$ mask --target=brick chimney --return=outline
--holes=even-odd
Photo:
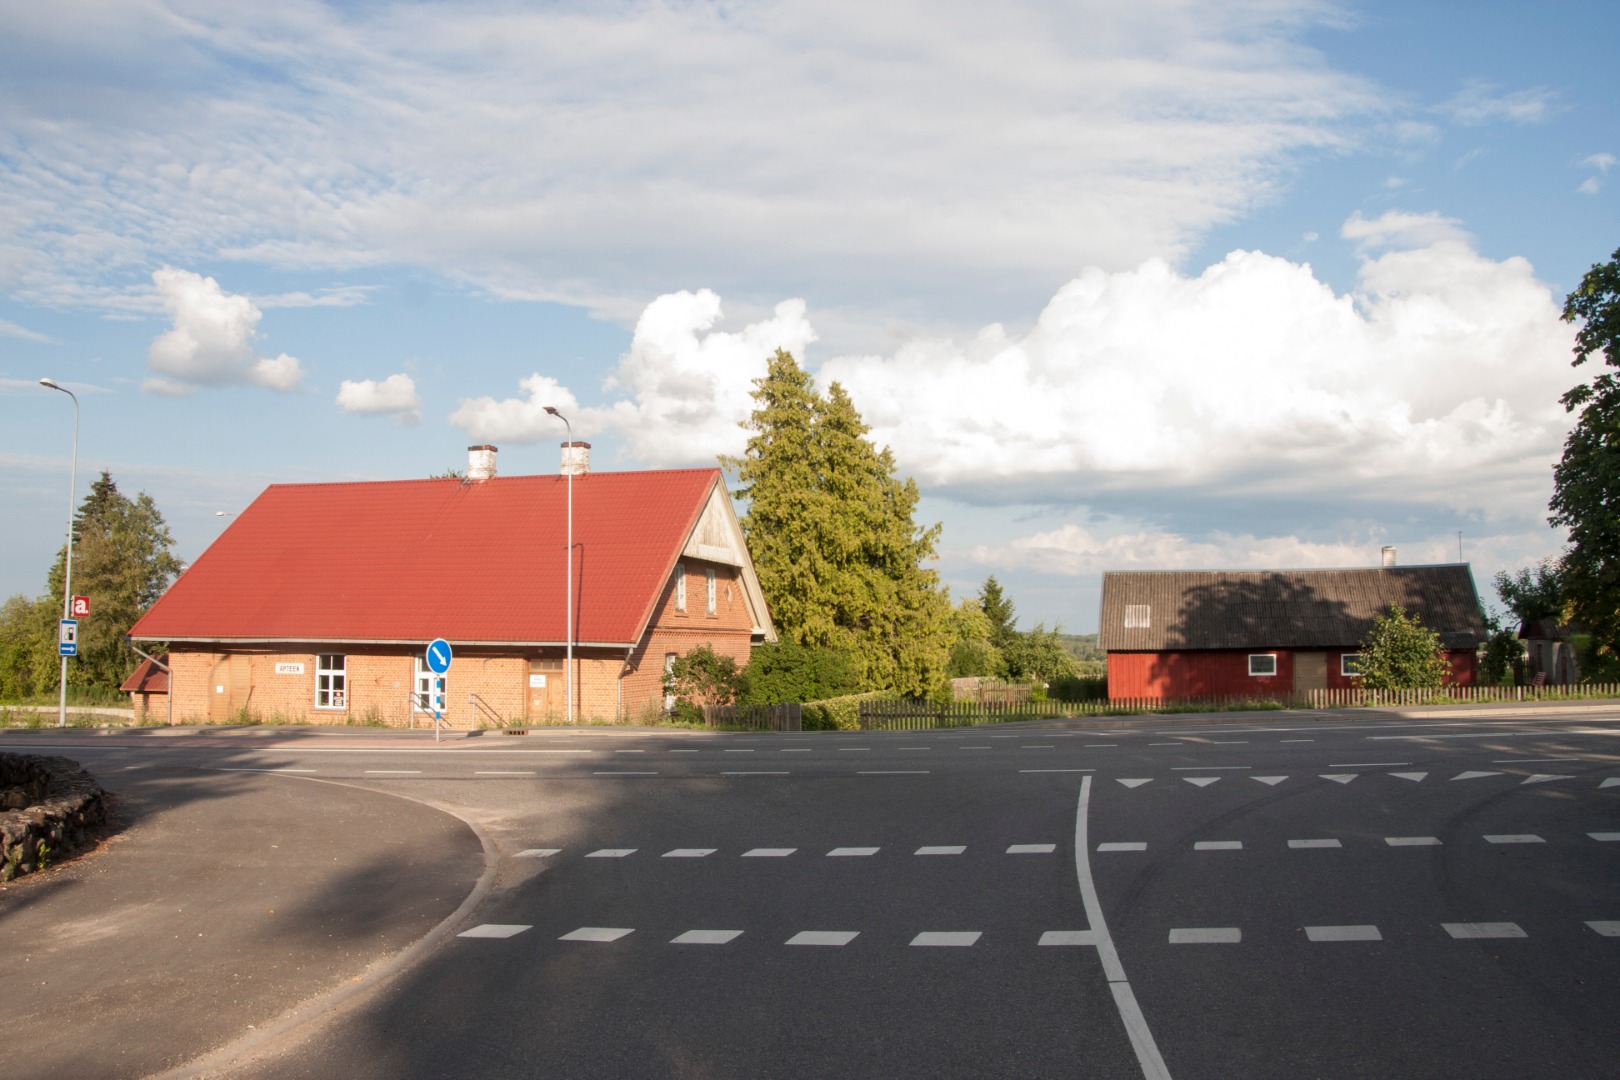
[[[466,479],[471,482],[480,482],[495,478],[496,474],[496,465],[497,447],[485,444],[468,447],[469,458]]]
[[[584,476],[588,474],[591,444],[584,441],[562,442],[561,466],[560,475]]]

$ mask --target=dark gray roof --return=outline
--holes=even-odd
[[[1104,573],[1098,643],[1105,651],[1353,647],[1363,639],[1376,617],[1397,603],[1440,634],[1443,648],[1468,650],[1484,640],[1486,631],[1471,571],[1467,564],[1297,571],[1176,571]]]

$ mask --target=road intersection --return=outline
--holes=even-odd
[[[4,739],[78,757],[115,789],[120,774],[161,766],[219,776],[249,770],[265,782],[356,786],[454,810],[487,833],[499,866],[494,887],[435,949],[332,1021],[259,1042],[228,1073],[246,1076],[1072,1076],[1275,1077],[1606,1075],[1620,1071],[1620,1039],[1612,1026],[1620,979],[1620,710],[1320,721],[1298,715],[927,732],[722,735],[584,729],[433,744],[267,731],[252,741],[207,732],[162,738]]]

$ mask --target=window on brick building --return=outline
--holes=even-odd
[[[677,563],[675,570],[675,610],[682,612],[686,611],[687,603],[686,576],[686,569],[683,563]]]
[[[706,612],[711,615],[715,614],[717,609],[716,573],[713,567],[705,570],[706,580]]]
[[[319,708],[346,709],[346,657],[341,654],[321,654],[317,656],[316,679],[316,693],[315,706]]]
[[[423,713],[431,713],[435,710],[436,698],[439,692],[438,681],[442,681],[443,677],[436,674],[428,667],[425,656],[420,654],[415,657],[415,670],[414,691],[412,695],[412,711]]]

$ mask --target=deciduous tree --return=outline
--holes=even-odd
[[[1402,606],[1392,604],[1388,612],[1378,617],[1360,645],[1362,685],[1369,689],[1424,689],[1441,687],[1450,673],[1450,667],[1442,651],[1438,633],[1424,626],[1416,614],[1408,614]]]
[[[1570,546],[1561,560],[1563,587],[1575,619],[1586,627],[1600,653],[1612,657],[1620,653],[1620,370],[1620,250],[1608,262],[1593,266],[1566,300],[1562,318],[1577,324],[1574,365],[1579,366],[1598,356],[1605,366],[1593,379],[1571,388],[1560,398],[1567,411],[1579,414],[1554,471],[1554,494],[1549,504],[1551,524],[1568,528]]]

